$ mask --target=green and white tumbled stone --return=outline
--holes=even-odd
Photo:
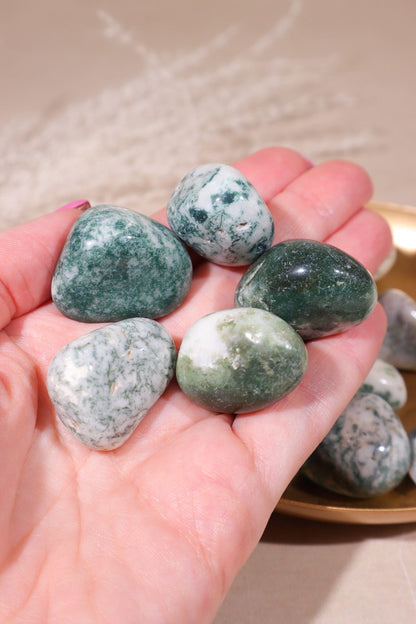
[[[358,391],[363,392],[376,394],[389,403],[394,410],[398,410],[404,406],[407,400],[407,389],[405,381],[402,375],[395,367],[381,359],[377,359],[373,365],[365,380]]]
[[[205,316],[194,323],[185,335],[178,354],[176,373],[177,380],[183,392],[197,404],[210,410],[223,413],[241,413],[255,411],[274,403],[295,388],[304,375],[307,364],[307,356],[304,344],[298,334],[286,323],[274,315],[262,310],[246,308],[219,311]]]
[[[341,415],[325,438],[302,467],[301,472],[314,482],[334,492],[352,497],[364,498],[383,494],[395,488],[405,477],[410,467],[412,455],[408,436],[401,422],[389,404],[380,397],[374,394],[361,393],[356,395]]]
[[[166,330],[157,321],[141,318],[131,318],[93,331],[76,339],[61,349],[52,360],[47,372],[47,389],[57,415],[70,432],[85,445],[95,450],[109,450],[117,448],[127,440],[143,417],[162,394],[171,380],[175,370],[176,352],[172,339]]]
[[[362,322],[373,310],[377,302],[377,293],[375,283],[371,275],[362,264],[341,250],[330,245],[316,241],[299,239],[282,242],[275,245],[261,256],[246,272],[241,279],[236,290],[235,299],[236,306],[258,307],[269,311],[284,319],[288,323],[306,340],[326,336],[344,331]]]
[[[380,353],[380,357],[394,366],[400,369],[405,370],[416,371],[416,300],[400,289],[387,289],[380,294],[379,300],[386,313],[387,319],[387,329],[382,347]]]
[[[182,243],[168,228],[145,216],[125,208],[108,205],[101,205],[89,209],[79,217],[68,236],[55,270],[52,282],[52,298],[58,308],[64,315],[76,320],[87,322],[109,322],[135,317],[159,318],[176,309],[181,303],[188,292],[192,276],[192,264],[188,253]]]
[[[168,202],[167,214],[169,223],[173,231],[190,247],[201,256],[213,262],[224,265],[246,265],[251,263],[273,244],[274,224],[269,210],[256,190],[243,174],[233,167],[222,164],[207,164],[195,168],[184,177],[174,191]]]

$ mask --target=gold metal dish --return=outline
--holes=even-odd
[[[408,476],[399,486],[389,493],[369,499],[351,499],[336,494],[319,487],[298,475],[293,480],[286,490],[277,507],[277,511],[291,515],[323,521],[360,524],[394,524],[416,522],[416,486]],[[416,299],[416,207],[376,202],[371,202],[368,207],[380,213],[388,220],[393,232],[394,243],[397,250],[397,258],[393,268],[377,283],[380,293],[387,288],[400,288]],[[416,428],[416,373],[403,372],[408,391],[408,401],[402,410],[398,413],[407,431]]]

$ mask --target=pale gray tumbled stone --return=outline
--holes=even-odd
[[[393,489],[403,480],[410,468],[412,457],[411,447],[408,436],[401,422],[390,405],[383,399],[375,394],[358,393],[337,420],[327,435],[303,466],[301,470],[309,479],[331,491],[351,497],[364,498],[383,494]]]
[[[119,447],[132,433],[140,421],[165,390],[173,376],[176,362],[176,351],[172,339],[162,325],[153,320],[133,317],[93,331],[74,340],[61,349],[51,361],[47,375],[47,389],[56,412],[62,422],[76,438],[90,448],[98,450],[110,450]]]
[[[413,482],[416,484],[416,428],[412,429],[409,433],[409,439],[412,451],[412,463],[409,470],[409,475]]]
[[[416,301],[405,292],[399,289],[387,289],[380,294],[379,300],[386,313],[387,319],[387,329],[384,341],[380,352],[379,357],[390,363],[399,369],[406,370],[416,371]]]

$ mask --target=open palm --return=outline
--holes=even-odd
[[[59,211],[0,235],[0,365],[0,622],[67,623],[204,623],[212,620],[235,575],[257,543],[273,509],[292,476],[323,436],[356,390],[379,351],[385,322],[379,308],[361,325],[343,334],[308,343],[309,370],[296,390],[276,404],[255,414],[234,417],[209,412],[191,403],[173,382],[126,443],[114,452],[91,452],[58,425],[44,385],[48,361],[65,343],[97,326],[74,322],[62,316],[51,302],[49,292],[52,273],[67,233],[79,214],[77,210]],[[328,241],[355,256],[373,271],[391,249],[389,228],[377,215],[361,208],[372,192],[368,177],[359,167],[345,162],[330,162],[311,168],[301,156],[282,147],[261,151],[235,164],[256,187],[271,209],[276,225],[276,240],[301,237]],[[234,289],[243,271],[200,261],[195,267],[193,284],[182,307],[161,321],[178,345],[191,322],[212,311],[233,307]]]

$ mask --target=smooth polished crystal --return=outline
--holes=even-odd
[[[127,440],[143,417],[162,394],[173,377],[176,360],[176,351],[171,337],[161,324],[151,319],[134,318],[118,322],[93,331],[74,340],[61,349],[52,360],[47,372],[47,389],[57,415],[74,437],[90,448],[98,450],[109,450],[117,448]]]
[[[303,342],[297,333],[285,322],[269,312],[257,309],[241,308],[219,311],[201,318],[192,325],[185,335],[178,354],[176,373],[177,380],[183,392],[199,405],[216,412],[227,413],[239,413],[255,411],[274,403],[295,388],[305,373],[307,362],[306,350]]]
[[[405,477],[411,465],[412,454],[408,436],[401,422],[390,405],[380,397],[374,394],[363,393],[356,395],[341,415],[325,438],[302,467],[302,473],[314,482],[334,492],[352,497],[363,498],[379,495],[394,489]]]
[[[405,381],[398,369],[381,359],[377,359],[373,365],[365,380],[358,391],[362,392],[373,393],[378,395],[389,403],[394,410],[398,410],[404,406],[407,400],[407,389]]]
[[[380,353],[379,357],[383,359],[399,369],[405,370],[416,371],[416,301],[405,292],[399,289],[387,289],[380,294],[379,300],[386,313],[388,325],[384,341]]]
[[[360,323],[371,313],[377,302],[377,293],[374,281],[367,269],[359,262],[339,249],[327,244],[310,240],[289,240],[275,245],[261,256],[245,273],[238,284],[235,296],[235,304],[240,307],[245,306],[263,308],[286,320],[305,340],[322,337],[344,331]]]
[[[213,262],[224,265],[246,265],[251,263],[273,244],[274,224],[268,208],[256,190],[243,174],[233,167],[222,164],[207,164],[195,168],[184,177],[174,191],[168,202],[167,214],[169,223],[173,231],[190,247],[200,255]]]
[[[192,264],[188,253],[182,243],[168,228],[145,216],[125,208],[108,205],[101,205],[89,209],[78,218],[69,234],[56,267],[52,282],[52,298],[58,308],[64,315],[76,320],[87,322],[110,322],[133,317],[159,318],[176,309],[187,294],[192,276]]]

